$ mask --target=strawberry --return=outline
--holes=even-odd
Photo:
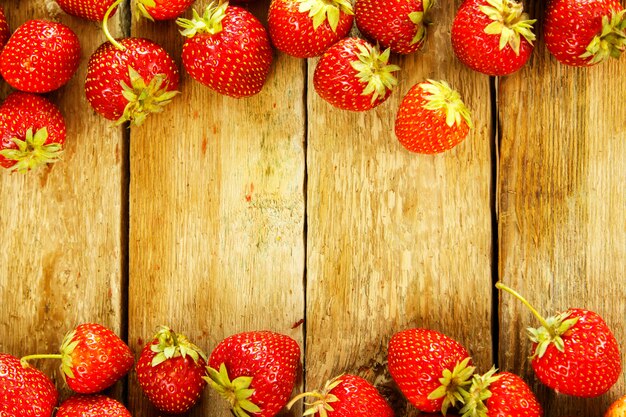
[[[355,6],[355,17],[357,27],[364,36],[376,42],[383,48],[389,48],[394,52],[400,54],[409,54],[415,52],[423,46],[426,34],[426,22],[425,16],[428,12],[432,4],[432,0],[357,0]]]
[[[293,390],[300,361],[300,349],[296,341],[285,335],[269,331],[254,331],[240,333],[227,337],[217,345],[209,357],[208,376],[205,378],[209,384],[213,388],[229,402],[232,412],[238,417],[273,417],[286,405]]]
[[[604,415],[604,417],[626,417],[626,394],[613,402],[607,410]]]
[[[23,173],[47,163],[53,163],[60,159],[66,137],[66,126],[64,118],[58,108],[46,98],[30,93],[16,92],[10,94],[0,106],[0,166]]]
[[[523,12],[523,4],[515,0],[466,0],[460,6],[454,19],[451,32],[452,47],[457,57],[463,64],[476,71],[492,76],[503,76],[516,72],[527,62],[533,51],[533,42],[536,38],[532,30],[532,26],[537,20],[530,20],[527,14]]]
[[[437,331],[421,328],[412,328],[394,334],[388,343],[388,368],[392,377],[401,391],[412,404],[422,412],[436,412],[441,411],[444,415],[448,408],[455,405],[465,391],[464,387],[470,384],[469,380],[474,370],[467,350],[459,343],[453,339]]]
[[[516,375],[508,372],[496,372],[495,367],[483,375],[474,375],[472,379],[472,385],[464,395],[464,406],[460,411],[461,417],[494,417],[498,416],[517,417],[539,417],[543,416],[543,411],[535,396],[523,379]]]
[[[258,94],[262,89],[266,81],[272,61],[272,50],[266,29],[252,13],[238,6],[229,6],[228,2],[221,3],[210,2],[201,18],[194,9],[192,20],[178,18],[177,22],[183,29],[180,33],[188,38],[184,43],[182,53],[182,61],[187,72],[197,81],[221,94],[236,98],[246,97]]]
[[[137,378],[142,391],[161,412],[174,414],[185,413],[197,402],[206,384],[205,377],[206,356],[200,348],[190,342],[184,335],[176,333],[167,327],[161,326],[152,341],[143,348],[136,366]]]
[[[619,0],[551,0],[547,3],[543,25],[546,48],[562,64],[573,66],[590,66],[605,61],[611,57],[618,58],[626,47],[626,11],[622,9]]]
[[[0,52],[3,49],[11,34],[6,18],[3,7],[1,5],[0,8]]]
[[[342,374],[328,381],[322,391],[305,392],[293,398],[288,405],[288,409],[301,398],[313,397],[314,401],[305,402],[308,408],[304,415],[309,415],[321,417],[393,417],[394,413],[391,407],[375,387],[368,381],[358,376],[349,374]]]
[[[59,23],[38,19],[27,21],[17,28],[6,44],[0,55],[0,73],[7,83],[16,89],[27,92],[44,93],[55,90],[66,84],[73,76],[78,68],[80,57],[80,45],[78,37],[68,26]]]
[[[621,372],[621,362],[618,344],[612,332],[602,318],[596,313],[583,309],[571,308],[564,312],[545,319],[520,294],[498,281],[496,287],[513,295],[529,308],[542,325],[541,327],[528,329],[530,339],[533,343],[533,351],[531,365],[536,375],[541,382],[557,392],[579,397],[596,397],[608,391],[617,381]]]
[[[362,39],[352,37],[342,39],[326,50],[318,62],[314,72],[313,82],[315,90],[325,101],[340,109],[354,111],[367,111],[383,103],[390,95],[397,82],[392,72],[400,71],[400,67],[388,63],[390,52],[389,48],[381,53],[377,47]]]
[[[10,354],[0,353],[0,416],[31,417],[51,417],[58,398],[58,393],[53,383],[43,372],[29,366]]]
[[[400,143],[409,151],[419,153],[430,154],[443,152],[456,146],[466,138],[472,125],[470,113],[460,97],[459,93],[451,88],[447,82],[441,81],[428,80],[424,82],[415,84],[406,94],[400,104],[395,121],[395,133]]]
[[[117,0],[56,0],[56,2],[64,12],[74,16],[93,21],[102,22],[106,13]],[[115,12],[117,7],[113,7],[110,13],[111,17]]]
[[[328,47],[348,35],[352,27],[354,19],[353,7],[349,0],[271,0],[268,15],[268,27],[271,40],[277,49],[289,55],[300,58],[307,58],[321,55]]]
[[[76,395],[65,400],[59,407],[54,417],[131,417],[130,413],[123,404],[116,400],[103,395]]]
[[[136,12],[138,16],[142,16],[154,21],[155,20],[161,21],[162,20],[172,20],[177,18],[181,15],[193,4],[195,0],[136,0]]]

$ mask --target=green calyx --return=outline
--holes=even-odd
[[[348,0],[295,0],[300,4],[298,9],[300,13],[308,13],[308,16],[312,18],[313,22],[313,27],[315,30],[326,21],[328,21],[329,25],[335,33],[340,19],[341,13],[352,15],[354,14],[352,3]]]
[[[154,22],[154,19],[149,12],[147,8],[153,8],[157,6],[155,0],[136,0],[136,13],[135,15],[137,19],[144,17]]]
[[[193,18],[191,19],[178,18],[176,22],[183,30],[179,31],[182,35],[190,38],[198,34],[215,34],[221,32],[223,29],[221,21],[226,17],[226,10],[229,5],[227,1],[226,2],[220,3],[212,2],[207,5],[202,16],[199,15],[197,11],[193,8]]]
[[[168,90],[168,84],[167,77],[163,74],[156,74],[147,85],[144,79],[136,70],[129,66],[130,86],[123,81],[119,82],[122,88],[122,94],[128,102],[121,117],[117,121],[117,125],[130,120],[136,126],[141,125],[149,114],[163,111],[163,107],[171,102],[171,100],[180,92]]]
[[[485,33],[492,35],[499,35],[499,49],[503,50],[508,44],[512,49],[519,56],[521,39],[522,35],[531,45],[536,38],[531,28],[537,19],[529,19],[529,15],[523,12],[523,3],[511,0],[487,0],[488,5],[480,6],[480,10],[493,21],[484,30]]]
[[[423,0],[422,5],[423,11],[419,12],[412,12],[408,14],[410,21],[416,25],[418,29],[412,40],[410,44],[412,45],[422,41],[426,35],[426,26],[428,23],[425,18],[430,9],[432,5],[432,0]]]
[[[189,341],[184,335],[176,333],[166,326],[160,326],[155,336],[157,343],[151,345],[151,351],[156,353],[151,362],[151,366],[155,367],[169,359],[180,357],[186,358],[187,356],[191,357],[194,362],[198,363],[200,357],[206,362],[207,358],[205,353],[197,346]]]
[[[483,375],[474,375],[469,389],[465,394],[463,400],[464,406],[459,412],[462,417],[487,417],[488,411],[485,401],[493,395],[489,390],[489,386],[501,377],[499,375],[495,375],[497,370],[493,366],[488,372]]]
[[[76,334],[75,330],[66,335],[62,342],[60,349],[61,357],[61,369],[63,377],[74,378],[72,354],[79,343],[78,341],[73,341]]]
[[[428,80],[426,82],[419,84],[420,88],[426,93],[425,98],[427,102],[423,107],[428,110],[445,112],[446,116],[446,123],[450,128],[454,125],[460,126],[463,119],[471,129],[473,127],[470,112],[462,100],[459,93],[451,88],[447,82],[443,81]]]
[[[10,140],[17,145],[17,149],[3,149],[0,153],[5,159],[16,161],[16,163],[8,169],[21,173],[25,173],[44,164],[56,162],[61,158],[62,151],[62,145],[56,142],[47,144],[45,143],[48,138],[48,132],[45,126],[34,133],[32,128],[27,129],[25,139],[13,138]]]
[[[306,401],[304,403],[307,407],[303,415],[304,416],[317,414],[321,417],[328,417],[328,412],[334,411],[332,403],[339,401],[335,395],[330,393],[332,390],[341,384],[342,380],[341,381],[342,374],[328,381],[327,382],[321,391],[304,392],[294,397],[287,405],[287,409],[290,409],[298,400],[311,397],[314,400],[310,402]]]
[[[231,381],[228,375],[228,372],[224,363],[219,366],[219,371],[211,367],[207,367],[207,372],[208,376],[202,378],[224,398],[229,402],[232,411],[236,417],[250,417],[250,413],[258,413],[262,411],[257,405],[253,403],[250,399],[255,390],[249,388],[252,382],[252,377],[241,376]]]
[[[388,64],[391,49],[387,49],[381,54],[378,47],[367,44],[358,44],[357,60],[352,62],[350,66],[357,71],[356,77],[363,83],[367,83],[361,95],[371,95],[371,103],[374,103],[378,98],[386,96],[388,91],[392,90],[394,86],[396,86],[398,82],[393,73],[401,69],[400,66]]]
[[[593,39],[587,47],[585,52],[579,58],[591,58],[588,64],[596,64],[607,60],[610,58],[619,58],[621,54],[626,48],[626,9],[619,11],[613,11],[612,16],[602,16],[602,31],[596,36]]]
[[[444,369],[442,377],[439,378],[440,386],[429,394],[427,398],[433,400],[444,398],[441,411],[444,416],[447,412],[448,408],[456,406],[457,402],[463,403],[465,397],[469,394],[465,388],[471,384],[471,379],[476,367],[468,366],[470,359],[469,357],[456,364],[452,371],[448,369]]]

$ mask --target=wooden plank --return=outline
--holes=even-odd
[[[123,305],[125,294],[123,287],[125,233],[123,229],[125,205],[125,146],[121,130],[93,113],[84,97],[83,88],[87,58],[104,39],[97,26],[46,7],[43,1],[28,0],[17,2],[5,2],[4,6],[11,29],[32,18],[43,18],[61,21],[79,34],[82,49],[81,64],[78,72],[67,85],[48,97],[61,108],[68,126],[66,148],[62,162],[23,175],[0,172],[0,229],[2,233],[3,250],[0,254],[0,330],[4,336],[0,342],[0,351],[19,356],[39,352],[58,352],[63,335],[78,324],[89,321],[99,322],[120,334],[122,330]],[[64,387],[57,361],[42,361],[35,364],[56,380],[58,388]],[[119,20],[115,19],[110,23],[114,33],[120,33]],[[6,96],[9,89],[3,87]]]
[[[159,324],[167,324],[185,333],[208,353],[224,337],[246,330],[269,329],[290,335],[301,343],[303,327],[292,328],[304,315],[304,193],[305,153],[304,62],[276,53],[270,76],[261,94],[240,100],[220,96],[183,74],[181,93],[161,115],[149,118],[142,127],[131,130],[129,333],[132,345],[137,353]],[[179,62],[183,39],[172,22],[160,23],[141,22],[134,24],[133,35],[148,37],[162,44]],[[207,388],[202,403],[190,415],[230,416],[226,403]],[[135,417],[159,415],[141,394],[134,378],[130,387],[130,408]],[[262,20],[270,2],[263,1],[253,10]],[[200,11],[209,1],[200,1],[194,4]]]
[[[626,76],[623,70],[623,59],[584,69],[565,67],[549,56],[539,31],[539,41],[530,64],[520,72],[501,81],[499,115],[502,133],[499,167],[499,232],[500,274],[502,281],[522,292],[543,314],[550,315],[574,307],[590,309],[600,314],[614,331],[622,350],[626,345],[624,289],[624,272],[626,268],[626,131],[626,108],[620,103],[626,90]],[[626,390],[626,375],[622,374],[618,382],[609,393],[595,399],[579,399],[554,393],[535,379],[528,359],[531,347],[525,336],[525,327],[538,325],[529,312],[509,295],[500,295],[500,355],[502,368],[521,374],[539,395],[547,417],[569,415],[595,417]],[[543,2],[530,2],[540,20]]]

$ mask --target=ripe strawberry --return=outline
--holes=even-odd
[[[460,6],[453,22],[451,33],[452,47],[458,59],[467,66],[476,71],[492,76],[503,76],[516,72],[527,62],[533,51],[533,42],[536,38],[532,30],[532,26],[537,20],[529,20],[528,15],[523,12],[523,4],[515,0],[466,0]]]
[[[46,98],[34,94],[15,91],[10,94],[0,106],[0,166],[23,173],[47,163],[53,163],[60,159],[66,137],[66,126],[64,118],[58,108]]]
[[[354,19],[353,7],[349,0],[271,0],[268,16],[268,27],[271,40],[277,49],[289,55],[300,58],[307,58],[321,55],[328,47],[347,36],[352,27]]]
[[[169,20],[175,19],[182,15],[194,2],[196,0],[136,0],[136,12],[138,16],[142,16],[154,21]]]
[[[285,335],[268,331],[254,331],[236,334],[228,337],[218,344],[211,354],[209,360],[207,383],[228,401],[234,414],[238,417],[273,417],[286,405],[293,390],[300,361],[300,349],[296,341]]]
[[[451,88],[447,82],[441,81],[428,80],[424,82],[415,84],[404,97],[399,107],[395,122],[395,133],[400,143],[408,150],[412,152],[428,154],[440,153],[450,149],[457,145],[465,139],[472,125],[470,113],[460,97],[459,93]]]
[[[44,373],[21,362],[17,357],[4,353],[0,353],[0,416],[31,417],[51,417],[57,402],[58,393],[53,383]]]
[[[547,3],[543,26],[546,46],[549,52],[561,63],[572,66],[590,66],[606,60],[612,57],[617,59],[626,48],[626,11],[622,9],[619,0],[551,0]]]
[[[544,319],[520,294],[501,283],[497,283],[496,287],[512,294],[528,307],[543,326],[536,329],[528,328],[529,336],[533,344],[532,366],[538,379],[544,384],[557,392],[579,397],[594,397],[604,394],[616,383],[621,372],[621,361],[617,341],[605,322],[598,314],[587,310],[571,308],[563,313]]]
[[[626,394],[613,402],[607,410],[603,417],[626,417]]]
[[[150,40],[142,38],[127,38],[116,40],[111,39],[103,44],[92,54],[88,62],[85,89],[87,100],[96,111],[107,119],[117,121],[118,124],[129,121],[136,125],[141,125],[149,114],[162,111],[164,106],[171,102],[179,85],[179,73],[176,63],[162,47]]]
[[[66,84],[72,77],[78,68],[80,57],[80,44],[77,35],[68,27],[60,23],[38,19],[27,21],[17,28],[6,44],[0,55],[0,73],[7,83],[16,89],[27,92],[44,93],[55,90]]]
[[[56,2],[65,13],[88,20],[102,22],[107,11],[117,0],[56,0]],[[110,13],[110,16],[114,15],[116,10],[116,6]]]
[[[421,48],[424,43],[426,32],[425,14],[427,14],[432,4],[432,0],[357,0],[355,5],[356,25],[364,36],[375,41],[383,48],[390,48],[393,52],[401,54],[409,54]]]
[[[388,368],[392,377],[402,392],[411,403],[422,412],[435,412],[442,411],[444,415],[448,408],[455,405],[460,396],[464,392],[464,388],[470,384],[470,378],[474,371],[469,354],[463,346],[453,339],[437,331],[420,328],[413,328],[395,333],[390,340],[388,347]]]
[[[288,405],[288,409],[297,401],[302,398],[312,397],[315,401],[305,402],[308,408],[304,415],[323,417],[329,416],[348,417],[393,417],[394,413],[391,407],[375,387],[369,382],[361,377],[349,374],[342,374],[327,382],[323,390],[303,393],[293,398]]]
[[[237,6],[229,6],[228,2],[220,3],[210,2],[201,18],[194,9],[192,20],[178,18],[177,23],[184,29],[180,33],[188,38],[183,45],[182,60],[186,71],[197,81],[221,94],[237,98],[252,96],[261,91],[267,79],[272,61],[272,50],[267,32],[259,20],[247,10]]]
[[[162,325],[152,341],[143,348],[136,366],[138,382],[147,398],[162,412],[174,414],[185,413],[197,402],[206,384],[205,377],[206,356],[200,348],[190,342],[184,335],[177,333]]]
[[[107,397],[103,395],[76,395],[65,400],[59,407],[56,413],[55,417],[131,417],[130,413],[123,404],[112,398]]]
[[[543,411],[535,396],[523,379],[516,375],[508,372],[497,373],[495,367],[483,375],[474,375],[471,386],[468,392],[464,393],[464,406],[460,411],[461,417],[494,417],[498,416],[517,417],[539,417],[543,416]]]
[[[351,37],[342,39],[326,50],[318,62],[314,72],[313,82],[315,90],[325,101],[340,109],[354,111],[367,111],[383,103],[389,96],[397,83],[396,79],[392,73],[401,70],[398,66],[388,64],[390,53],[389,49],[381,53],[377,47],[362,39]]]
[[[3,49],[11,34],[6,18],[3,7],[1,5],[0,8],[0,52]]]

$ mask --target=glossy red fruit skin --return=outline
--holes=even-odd
[[[42,372],[35,368],[29,366],[24,368],[21,364],[19,359],[9,354],[0,353],[0,415],[11,417],[51,417],[58,398],[58,393],[52,381]]]
[[[155,0],[155,7],[146,7],[146,10],[154,20],[173,20],[180,16],[196,1],[194,0]]]
[[[499,378],[488,386],[492,396],[485,400],[485,404],[488,410],[487,416],[492,417],[508,416],[515,417],[543,417],[543,410],[532,391],[522,378],[509,372],[501,372],[496,374]]]
[[[587,310],[571,308],[568,319],[578,317],[578,321],[562,337],[566,352],[560,352],[552,343],[541,358],[537,356],[530,362],[537,377],[542,383],[560,393],[581,397],[596,397],[605,393],[616,383],[621,373],[621,361],[619,349],[616,339],[604,320],[596,313]]]
[[[67,26],[63,24],[39,19],[34,19],[24,23],[16,29],[9,39],[0,55],[0,73],[7,83],[17,90],[35,93],[46,93],[58,89],[67,83],[74,75],[78,67],[80,59],[80,44],[77,35]]]
[[[342,382],[337,386],[328,392],[338,397],[338,401],[330,403],[333,408],[333,412],[328,412],[328,415],[334,417],[394,417],[393,410],[384,398],[374,386],[368,381],[358,376],[349,374],[344,374],[338,378]]]
[[[1,52],[9,38],[11,34],[3,7],[1,5],[0,8],[0,52]]]
[[[103,395],[76,395],[65,400],[59,407],[56,413],[55,417],[131,417],[130,413],[123,404],[116,400]]]
[[[622,417],[626,416],[626,395],[624,395],[612,402],[603,417]]]
[[[85,84],[85,91],[87,100],[95,111],[110,120],[118,120],[123,114],[128,101],[122,94],[123,90],[120,81],[130,85],[128,66],[132,66],[148,83],[158,74],[165,74],[168,81],[168,91],[178,90],[180,78],[179,71],[175,61],[161,46],[150,40],[143,38],[124,38],[117,41],[127,49],[122,51],[109,42],[105,42],[93,53],[88,62]]]
[[[88,20],[101,22],[103,19],[107,11],[116,0],[56,0],[56,2],[65,13]],[[114,15],[117,9],[117,7],[111,12],[110,16]]]

